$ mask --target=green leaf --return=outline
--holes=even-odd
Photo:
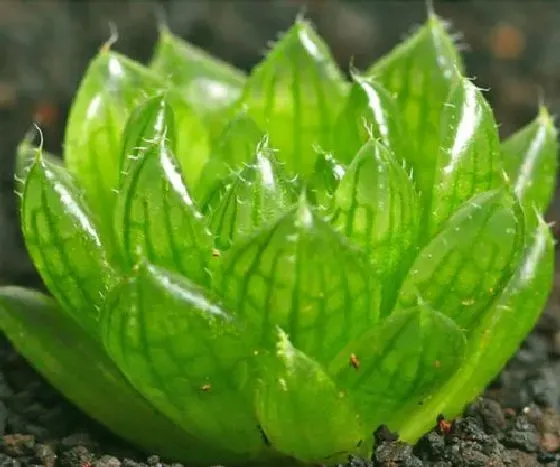
[[[409,155],[407,149],[407,139],[404,132],[401,118],[396,102],[386,89],[374,80],[363,77],[353,73],[353,83],[343,109],[338,118],[334,129],[333,144],[333,151],[336,159],[346,164],[350,164],[362,146],[372,138],[377,138],[394,153],[399,161],[404,161]]]
[[[47,160],[53,164],[61,164],[61,160],[57,157],[44,151],[41,147],[34,146],[32,140],[34,135],[27,135],[23,141],[17,146],[14,172],[15,190],[19,197],[23,196],[23,192],[28,175],[38,156]]]
[[[362,424],[371,430],[382,424],[386,424],[393,430],[399,430],[409,413],[452,375],[462,362],[465,346],[465,338],[460,328],[449,318],[434,311],[424,304],[420,304],[414,307],[400,311],[392,315],[378,327],[370,330],[348,345],[329,366],[329,371],[339,387],[348,394],[357,411],[362,416]]]
[[[396,98],[400,113],[406,126],[405,130],[407,138],[411,145],[411,150],[408,154],[408,161],[413,168],[418,190],[423,193],[431,190],[433,183],[435,161],[440,148],[440,123],[445,101],[456,79],[460,76],[463,66],[452,39],[446,31],[446,26],[437,16],[430,14],[428,20],[417,32],[370,68],[368,75],[376,79]]]
[[[243,169],[226,180],[220,189],[216,190],[205,206],[206,215],[218,249],[227,250],[234,241],[251,235],[264,225],[273,221],[288,210],[294,203],[296,199],[296,189],[293,182],[288,178],[276,160],[266,138],[258,146],[256,157],[252,163],[245,165]]]
[[[241,456],[246,459],[258,455],[265,448],[252,407],[251,392],[253,388],[251,357],[253,353],[248,345],[249,337],[235,319],[206,297],[205,293],[186,279],[150,265],[140,265],[136,275],[116,289],[109,300],[103,323],[103,333],[108,352],[131,382],[155,407],[188,432],[194,433],[217,447]]]
[[[182,176],[179,165],[165,141],[161,141],[152,143],[135,158],[130,161],[127,174],[123,181],[122,192],[116,208],[116,230],[120,236],[120,242],[128,260],[128,267],[134,266],[142,257],[155,264],[183,274],[200,285],[209,282],[206,267],[211,255],[213,242],[205,220],[194,204]]]
[[[501,159],[499,136],[491,109],[480,91],[467,79],[460,79],[447,100],[442,115],[441,147],[432,167],[433,172],[432,185],[429,191],[424,190],[424,225],[425,239],[429,238],[446,219],[462,204],[475,194],[497,188],[506,184]]]
[[[307,189],[306,192],[309,200],[318,209],[328,213],[332,207],[334,199],[334,195],[337,188],[346,171],[346,167],[338,163],[332,154],[321,151],[318,155],[313,173],[306,184]]]
[[[243,72],[207,53],[201,49],[173,34],[166,28],[162,26],[150,68],[161,76],[170,80],[178,89],[186,100],[199,114],[204,115],[221,110],[234,103],[239,96],[246,81],[246,76]]]
[[[553,283],[554,267],[554,243],[548,226],[540,219],[537,228],[528,239],[515,273],[503,291],[485,311],[476,328],[472,333],[467,344],[465,361],[457,373],[433,395],[430,401],[415,412],[410,414],[400,433],[402,439],[413,443],[433,425],[433,421],[436,416],[443,413],[447,417],[457,416],[468,402],[474,399],[489,383],[517,350],[529,331],[533,328],[545,305]]]
[[[359,417],[352,409],[346,396],[338,390],[332,379],[326,374],[319,364],[292,345],[287,336],[282,330],[277,330],[276,353],[262,360],[263,376],[257,385],[256,401],[257,415],[264,432],[272,446],[283,453],[304,462],[318,462],[327,460],[332,463],[338,459],[342,461],[361,444],[363,432],[359,423]]]
[[[0,327],[19,352],[55,387],[82,410],[120,436],[142,448],[165,453],[174,459],[208,463],[213,460],[227,459],[225,454],[206,442],[181,430],[155,410],[127,381],[95,340],[86,334],[76,321],[61,311],[53,299],[37,292],[17,287],[1,287],[0,292]]]
[[[387,312],[392,308],[399,285],[414,255],[418,228],[418,201],[412,182],[402,166],[397,161],[393,153],[379,141],[370,140],[361,149],[343,177],[335,194],[334,209],[331,221],[333,227],[360,246],[368,255],[372,264],[372,271],[383,285],[383,312]]]
[[[295,346],[320,362],[328,361],[348,340],[359,335],[366,329],[375,324],[378,318],[379,290],[370,280],[370,268],[364,255],[349,246],[346,239],[334,232],[330,226],[315,215],[302,198],[298,205],[269,227],[263,229],[253,238],[236,244],[224,255],[222,272],[217,286],[225,301],[236,314],[250,325],[257,344],[268,345],[268,331],[277,324],[287,333]]]
[[[316,158],[315,145],[325,148],[331,148],[331,134],[334,128],[335,120],[343,103],[347,85],[326,45],[307,22],[298,19],[292,27],[280,40],[262,62],[252,72],[244,89],[239,105],[246,106],[249,115],[260,126],[268,130],[272,145],[279,149],[281,157],[289,172],[306,176],[312,173]]]
[[[230,120],[212,147],[211,156],[203,168],[199,182],[195,189],[196,199],[203,205],[207,204],[209,199],[215,191],[220,189],[223,182],[246,163],[254,159],[259,145],[265,136],[264,132],[247,116],[246,112],[242,112]]]
[[[469,332],[475,328],[491,303],[500,292],[512,276],[519,253],[522,249],[524,236],[524,217],[516,198],[503,191],[493,191],[477,195],[459,209],[443,226],[440,232],[422,249],[412,265],[400,291],[399,304],[405,308],[416,303],[419,297],[433,308],[450,317],[463,329]]]
[[[502,145],[503,159],[505,168],[517,195],[523,204],[530,206],[534,205],[539,212],[544,212],[550,203],[556,183],[556,176],[558,163],[557,159],[558,153],[557,131],[552,120],[545,107],[541,106],[537,118],[510,137]]]
[[[30,171],[25,184],[22,207],[22,227],[26,246],[36,267],[48,288],[65,310],[73,316],[93,335],[97,335],[97,331],[100,304],[116,276],[109,262],[104,240],[97,228],[80,193],[66,169],[58,164],[54,164],[39,156]]]
[[[155,75],[141,65],[119,54],[103,49],[91,63],[81,83],[71,109],[65,135],[64,148],[64,157],[66,165],[84,190],[94,213],[101,221],[100,225],[108,239],[112,229],[112,208],[116,199],[115,191],[118,187],[122,130],[131,111],[148,95],[153,94],[163,87],[163,82]]]

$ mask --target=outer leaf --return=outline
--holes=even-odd
[[[363,255],[349,247],[345,239],[332,230],[330,226],[315,216],[304,200],[300,200],[298,206],[285,215],[271,227],[261,230],[254,238],[234,246],[225,254],[219,289],[229,306],[252,327],[255,342],[267,345],[268,332],[274,324],[280,326],[299,349],[321,362],[327,361],[349,340],[359,335],[377,321],[379,298],[379,290],[370,283],[369,267]]]
[[[505,184],[502,167],[498,133],[491,109],[479,90],[467,79],[460,79],[446,102],[442,115],[442,130],[441,147],[433,168],[432,189],[424,192],[425,224],[425,238],[429,238],[446,219],[462,204],[475,194],[497,188]]]
[[[20,197],[23,196],[23,192],[28,175],[38,156],[54,164],[62,164],[59,158],[46,152],[41,147],[35,147],[32,142],[32,137],[28,138],[27,136],[17,147],[15,165],[14,170],[15,190]]]
[[[377,138],[386,146],[394,152],[399,161],[406,160],[410,155],[407,150],[407,139],[405,135],[400,114],[396,102],[386,89],[374,80],[353,74],[353,83],[343,109],[337,120],[334,130],[333,152],[337,160],[350,164],[362,146],[372,138]]]
[[[386,423],[392,430],[398,430],[411,411],[451,376],[462,362],[465,345],[465,340],[462,330],[450,319],[423,304],[393,314],[379,327],[370,330],[346,347],[331,364],[329,370],[340,388],[348,393],[362,419],[362,424],[370,429]],[[354,364],[349,363],[352,357]]]
[[[371,260],[374,272],[383,286],[384,293],[382,309],[387,312],[392,308],[399,285],[415,253],[415,244],[418,232],[418,201],[413,184],[404,169],[400,166],[392,152],[379,141],[369,140],[362,148],[348,169],[335,194],[334,210],[331,222],[334,227],[362,247]]]
[[[130,113],[146,95],[155,92],[164,86],[160,80],[141,65],[112,51],[102,50],[90,65],[82,81],[70,112],[64,143],[64,158],[68,167],[85,191],[88,201],[96,215],[102,220],[102,227],[107,237],[111,232],[112,225],[111,214],[119,178],[119,154],[121,150],[121,132]]]
[[[307,194],[311,203],[319,209],[329,212],[333,206],[334,194],[338,186],[346,171],[346,167],[338,163],[332,155],[324,152],[320,152],[317,158],[314,171],[307,184]]]
[[[548,227],[541,219],[538,227],[528,241],[515,273],[501,294],[486,311],[469,339],[464,363],[452,379],[435,393],[429,402],[410,415],[400,431],[401,438],[412,443],[431,427],[435,416],[442,413],[449,417],[453,417],[460,413],[464,406],[481,392],[515,352],[523,340],[536,322],[545,304],[552,285],[554,266],[553,241]]]
[[[166,453],[173,458],[183,460],[190,459],[194,462],[207,464],[211,459],[226,458],[223,452],[184,432],[153,409],[143,397],[133,389],[94,339],[88,336],[72,318],[62,312],[53,299],[37,292],[17,287],[1,287],[0,292],[0,327],[23,356],[52,384],[80,408],[118,435],[143,448]]]
[[[186,42],[163,27],[160,31],[160,35],[150,67],[159,74],[171,80],[174,86],[178,87],[185,100],[198,112],[202,115],[208,115],[227,107],[239,97],[246,78],[243,72],[212,56],[192,44]]]
[[[223,182],[246,163],[254,160],[258,147],[265,136],[264,132],[243,112],[232,119],[224,129],[213,146],[211,156],[204,167],[199,182],[196,187],[196,198],[202,205],[206,204],[215,191],[220,189]]]
[[[545,107],[541,107],[536,119],[506,140],[502,146],[502,150],[505,168],[510,178],[516,194],[521,199],[522,203],[530,206],[533,205],[542,213],[550,203],[556,182],[558,148],[557,133],[553,120],[549,115]]]
[[[208,133],[202,123],[189,107],[172,92],[167,93],[148,99],[135,109],[128,120],[124,132],[120,163],[122,179],[123,171],[128,165],[128,160],[135,158],[155,141],[165,139],[168,146],[176,156],[184,177],[191,186],[197,182],[210,151]]]
[[[235,240],[249,236],[265,224],[271,222],[287,211],[296,199],[294,184],[287,177],[275,159],[272,151],[265,138],[257,149],[257,154],[254,162],[244,167],[240,172],[227,179],[220,189],[215,191],[205,207],[217,248],[227,250]]]
[[[500,190],[477,195],[457,211],[443,226],[440,232],[420,253],[414,262],[400,291],[399,302],[401,306],[410,306],[417,302],[419,297],[433,308],[450,317],[462,328],[469,332],[477,326],[488,307],[506,284],[513,273],[519,253],[523,246],[524,232],[524,222],[523,215],[516,199]]]
[[[121,243],[131,266],[137,263],[139,255],[160,266],[179,272],[201,285],[208,282],[206,266],[211,256],[212,238],[201,213],[197,209],[191,198],[176,160],[165,141],[161,140],[152,144],[136,158],[131,160],[116,210],[116,231],[122,235]]]
[[[352,409],[345,395],[339,391],[331,378],[326,374],[318,363],[293,347],[285,333],[279,329],[275,355],[264,360],[263,377],[257,386],[256,404],[259,421],[269,441],[274,448],[301,461],[312,462],[328,461],[332,463],[337,459],[345,458],[350,453],[356,451],[362,440],[363,431],[360,426],[358,416]]]
[[[254,69],[242,94],[240,105],[247,106],[249,116],[269,132],[271,144],[279,149],[288,171],[306,176],[312,173],[316,159],[315,144],[329,149],[331,135],[336,118],[344,99],[346,84],[326,45],[307,22],[298,19],[295,24],[280,40],[262,63]]]
[[[25,184],[22,208],[22,226],[26,245],[34,263],[48,288],[67,312],[74,316],[92,335],[97,335],[97,322],[99,314],[99,307],[114,279],[114,272],[108,260],[105,245],[73,181],[65,169],[39,157],[31,169]]]
[[[194,433],[221,449],[232,451],[233,460],[237,454],[245,459],[258,455],[265,448],[249,398],[252,381],[250,377],[250,349],[247,344],[249,339],[233,318],[206,297],[203,291],[185,279],[149,265],[141,265],[136,276],[117,288],[109,304],[104,323],[104,338],[109,353],[132,383],[155,407],[190,433]]]
[[[412,146],[408,155],[410,163],[414,170],[415,180],[420,192],[429,192],[433,185],[434,165],[440,146],[440,125],[443,105],[455,81],[460,75],[462,68],[461,60],[451,38],[447,33],[443,22],[432,13],[426,23],[410,38],[370,68],[368,74],[374,77],[391,93],[395,96],[403,119],[407,126],[406,135]]]

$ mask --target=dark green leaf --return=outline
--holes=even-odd
[[[0,327],[16,348],[50,383],[86,413],[122,437],[142,448],[165,453],[174,459],[208,464],[212,461],[228,460],[227,454],[219,451],[215,445],[206,444],[205,440],[187,434],[156,411],[127,381],[95,340],[88,336],[73,319],[61,311],[53,299],[37,292],[15,287],[1,287],[0,292]]]
[[[440,232],[423,248],[411,267],[400,292],[399,304],[406,307],[415,304],[419,297],[433,308],[450,317],[462,328],[470,332],[478,325],[481,318],[494,299],[501,291],[513,274],[516,262],[523,245],[524,231],[524,221],[520,206],[514,197],[503,191],[493,191],[477,195],[458,210],[443,226]]]
[[[370,270],[365,256],[348,246],[346,239],[334,232],[330,226],[313,214],[303,198],[295,207],[272,226],[261,230],[255,237],[234,246],[225,254],[219,289],[226,301],[235,312],[250,325],[256,342],[260,344],[268,344],[268,333],[274,325],[278,325],[290,336],[290,340],[300,349],[320,362],[328,361],[348,340],[359,335],[366,329],[375,324],[378,318],[379,291],[375,284],[370,284]]]
[[[483,317],[469,339],[466,349],[464,363],[456,374],[434,394],[428,403],[411,413],[399,432],[403,440],[413,443],[433,425],[434,417],[442,413],[447,417],[457,416],[463,409],[465,404],[475,398],[489,383],[517,350],[529,331],[533,328],[543,309],[552,286],[554,270],[554,244],[548,227],[541,219],[537,228],[529,238],[515,273],[503,291],[491,305],[485,309]]]
[[[257,386],[256,403],[258,419],[269,441],[274,448],[301,461],[318,463],[327,460],[331,463],[345,460],[350,452],[354,453],[359,445],[364,432],[360,426],[359,417],[353,410],[346,395],[340,392],[334,383],[317,362],[293,347],[284,331],[278,330],[275,354],[263,359],[263,377]]]
[[[337,188],[346,171],[346,167],[338,163],[335,159],[332,154],[321,151],[318,155],[316,160],[314,172],[309,179],[307,185],[307,194],[311,203],[319,209],[328,212],[332,207],[334,199],[334,195]]]
[[[557,132],[553,120],[548,113],[545,107],[541,107],[537,118],[506,140],[502,145],[502,149],[504,165],[516,193],[523,203],[530,207],[534,205],[539,212],[544,212],[550,203],[556,182],[558,149]]]
[[[105,342],[110,355],[135,387],[160,411],[188,431],[196,434],[217,447],[241,455],[246,459],[258,455],[265,448],[254,413],[251,395],[253,388],[251,350],[248,344],[249,339],[235,319],[206,297],[204,292],[185,279],[150,265],[141,265],[136,275],[116,289],[110,298],[103,326]]]
[[[386,424],[393,430],[399,430],[402,423],[413,409],[449,378],[462,363],[465,346],[465,338],[460,328],[449,318],[434,311],[423,303],[409,309],[400,311],[391,316],[380,326],[367,332],[347,346],[330,365],[329,374],[333,375],[338,387],[346,391],[361,417],[364,426],[373,429],[382,424]]]
[[[22,227],[27,248],[35,265],[49,289],[66,311],[72,315],[93,335],[97,335],[97,323],[100,305],[114,278],[114,272],[109,262],[104,240],[98,231],[79,192],[70,176],[64,167],[39,157],[32,167],[25,184],[22,207]]]
[[[203,217],[194,204],[182,176],[178,163],[164,140],[151,144],[135,158],[130,161],[127,173],[123,180],[122,192],[116,208],[116,230],[121,237],[120,242],[131,267],[138,261],[138,256],[146,258],[153,263],[181,273],[197,283],[203,284],[208,282],[206,267],[211,256],[212,246],[212,238]]]
[[[391,310],[400,283],[414,255],[416,240],[418,233],[418,201],[412,182],[402,166],[397,161],[393,153],[379,141],[371,140],[363,146],[343,177],[335,194],[334,210],[331,222],[335,228],[360,246],[370,258],[373,272],[383,285],[383,311]]]
[[[298,19],[294,25],[281,39],[267,55],[264,61],[256,67],[250,76],[244,91],[239,105],[247,107],[249,116],[260,126],[268,130],[272,146],[279,148],[281,160],[286,163],[287,171],[307,176],[312,173],[316,159],[315,144],[329,149],[336,116],[342,105],[346,90],[346,83],[326,45],[319,37],[308,22]]]

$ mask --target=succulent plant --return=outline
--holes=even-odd
[[[287,462],[334,463],[351,453],[364,454],[371,449],[371,433],[382,423],[411,443],[432,427],[439,413],[452,418],[480,393],[512,355],[536,321],[550,292],[553,269],[553,241],[542,215],[551,198],[555,181],[557,145],[555,125],[543,105],[534,121],[501,144],[493,114],[481,91],[463,75],[460,56],[443,22],[433,14],[417,32],[365,72],[341,73],[327,47],[307,21],[299,19],[248,76],[163,30],[152,62],[147,67],[104,47],[91,62],[73,103],[66,131],[63,162],[24,142],[19,149],[16,178],[21,200],[21,222],[27,249],[51,296],[18,287],[0,288],[0,326],[22,354],[69,399],[116,433],[142,447],[195,465]]]

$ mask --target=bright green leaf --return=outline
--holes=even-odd
[[[72,179],[64,167],[39,157],[29,172],[24,189],[22,208],[22,227],[26,245],[35,265],[48,288],[66,311],[71,314],[93,335],[97,335],[97,324],[99,309],[107,291],[114,279],[114,272],[109,262],[104,240],[98,231],[81,196]]]
[[[359,245],[368,255],[372,264],[372,271],[384,287],[382,308],[386,313],[392,307],[399,285],[414,255],[418,229],[418,201],[412,182],[402,166],[397,161],[393,153],[379,141],[371,140],[362,147],[348,169],[335,193],[334,209],[331,221],[334,228]]]
[[[544,212],[550,203],[556,183],[558,160],[558,151],[557,132],[552,119],[545,108],[541,107],[536,119],[507,139],[502,146],[503,159],[504,165],[513,186],[515,192],[522,202],[530,207],[535,206],[539,212]]]
[[[315,215],[304,200],[300,200],[299,204],[270,227],[262,228],[255,237],[235,244],[223,257],[223,268],[218,288],[230,308],[250,325],[256,343],[269,344],[267,340],[270,329],[278,324],[287,334],[295,346],[320,362],[328,361],[345,343],[376,323],[378,315],[379,291],[375,283],[370,283],[370,270],[364,255],[350,247],[344,238],[332,230],[330,226]]]
[[[217,450],[216,446],[207,444],[205,440],[187,434],[152,408],[146,400],[126,380],[100,347],[98,343],[85,333],[74,319],[63,313],[53,299],[37,292],[16,287],[1,287],[0,292],[0,328],[17,349],[49,382],[89,415],[119,435],[142,448],[165,453],[175,459],[190,459],[195,462],[208,464],[213,459],[228,459],[226,454]]]
[[[252,410],[251,352],[248,343],[249,339],[235,319],[206,297],[206,293],[185,279],[150,265],[140,265],[136,275],[116,289],[111,296],[103,323],[103,333],[108,352],[130,381],[155,407],[189,432],[201,437],[217,447],[248,458],[258,455],[265,446]]]
[[[413,305],[420,298],[433,308],[450,317],[462,328],[470,332],[477,326],[481,317],[512,276],[519,253],[523,246],[524,230],[523,214],[517,201],[514,197],[503,191],[493,191],[477,195],[463,206],[443,225],[441,230],[421,251],[411,267],[400,292],[399,301],[400,305],[405,307]]]
[[[17,147],[14,171],[14,176],[16,192],[19,196],[23,196],[24,187],[29,173],[38,156],[49,161],[51,163],[60,165],[63,162],[57,157],[44,151],[42,148],[33,146],[32,137],[30,138],[26,137]]]
[[[316,158],[315,145],[329,149],[336,117],[343,103],[347,85],[326,45],[307,22],[298,19],[294,25],[279,41],[250,75],[239,105],[247,107],[248,114],[259,125],[268,130],[272,146],[279,148],[281,160],[285,162],[288,171],[305,176],[312,174]]]
[[[276,350],[273,355],[263,359],[263,376],[257,387],[256,401],[257,415],[264,432],[273,447],[283,453],[303,461],[310,462],[329,461],[330,463],[347,458],[348,453],[354,452],[364,439],[360,438],[364,433],[359,424],[359,417],[352,409],[345,394],[339,391],[333,381],[324,371],[319,364],[293,346],[284,332],[278,329],[277,335]]]
[[[346,171],[346,167],[336,161],[332,154],[324,152],[319,152],[316,161],[314,171],[307,183],[307,195],[310,202],[320,210],[327,212],[331,209],[334,199],[334,195],[337,188]]]

